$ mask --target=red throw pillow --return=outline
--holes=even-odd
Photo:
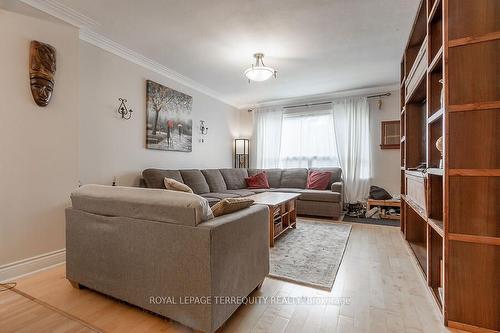
[[[248,188],[251,189],[265,189],[270,188],[267,177],[266,173],[264,171],[259,173],[258,173],[253,176],[246,178],[245,179]]]
[[[308,172],[307,184],[306,188],[309,189],[322,190],[326,190],[330,181],[331,177],[331,172],[327,172],[315,171],[312,170]]]

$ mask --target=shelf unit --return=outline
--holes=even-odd
[[[469,331],[500,331],[500,105],[500,7],[500,0],[421,0],[401,63],[401,114],[401,232],[414,254],[429,288],[443,316],[443,323],[448,326]],[[443,155],[437,150],[436,141],[441,136],[443,140]]]

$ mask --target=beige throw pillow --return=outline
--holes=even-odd
[[[215,217],[231,213],[246,208],[250,206],[254,203],[254,200],[246,198],[227,198],[220,201],[211,207],[213,214]]]
[[[193,193],[192,189],[188,186],[182,183],[177,181],[174,179],[165,177],[164,180],[164,184],[167,190],[180,191],[182,192]]]

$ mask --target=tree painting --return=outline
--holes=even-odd
[[[152,149],[170,151],[177,151],[192,152],[192,120],[191,116],[192,104],[192,97],[149,80],[147,82],[147,138],[146,147]]]

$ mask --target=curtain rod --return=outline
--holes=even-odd
[[[331,104],[332,103],[330,100],[329,102],[313,103],[298,105],[287,106],[283,107],[284,109],[300,107],[307,107],[321,105]]]
[[[311,103],[304,104],[298,105],[294,105],[282,107],[285,109],[301,107],[306,107],[322,105],[330,104],[333,102],[331,101],[327,101],[329,102]],[[390,96],[392,94],[389,92],[381,94],[367,96],[366,98],[373,98]]]
[[[367,96],[367,98],[371,98],[384,97],[392,95],[390,94],[392,93],[388,92],[387,93],[375,95]]]

